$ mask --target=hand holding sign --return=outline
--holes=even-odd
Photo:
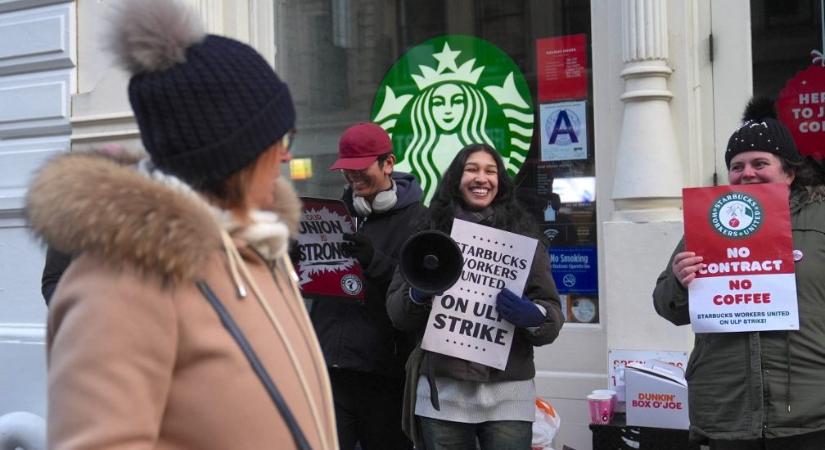
[[[525,328],[538,326],[545,322],[546,316],[529,298],[517,295],[505,287],[499,293],[496,298],[496,308],[500,315],[515,326]]]
[[[428,294],[424,293],[416,288],[411,287],[409,292],[410,298],[413,302],[420,305],[424,305],[429,304],[432,302],[434,295],[441,295],[444,293]]]
[[[357,259],[363,268],[367,268],[372,261],[374,254],[374,248],[369,238],[361,233],[343,233],[342,237],[345,241],[342,245],[342,251],[345,255]]]
[[[675,255],[672,267],[673,274],[683,287],[687,287],[692,280],[696,278],[696,273],[702,269],[702,264],[703,258],[700,256],[696,256],[695,252],[689,252],[681,252]]]

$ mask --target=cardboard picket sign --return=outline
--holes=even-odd
[[[703,257],[703,267],[689,285],[689,306],[692,328],[695,333],[782,330],[799,330],[799,324],[788,196],[788,186],[780,183],[725,186],[707,188],[688,188],[683,190],[685,239],[686,249]]]
[[[422,343],[422,349],[490,366],[501,370],[505,369],[513,339],[514,325],[503,319],[496,310],[496,296],[505,287],[521,296],[528,278],[537,244],[536,239],[461,220],[454,219],[451,236],[460,247],[464,258],[464,264],[459,281],[441,295],[435,296]]]
[[[342,254],[343,233],[355,233],[355,228],[353,220],[342,201],[334,200],[302,197],[303,209],[299,227],[298,244],[299,260],[296,266],[301,291],[306,296],[315,298],[334,297],[356,300],[364,300],[364,286],[362,269],[358,261]]]

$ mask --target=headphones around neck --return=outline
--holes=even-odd
[[[392,186],[389,190],[378,192],[370,203],[366,198],[353,194],[353,206],[356,212],[360,216],[367,216],[374,212],[377,213],[382,213],[388,211],[394,207],[397,202],[397,186],[394,180],[391,179]]]

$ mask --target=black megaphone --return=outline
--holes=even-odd
[[[419,232],[411,236],[403,245],[400,252],[399,267],[402,275],[411,287],[427,295],[439,294],[452,286],[457,281],[461,274],[463,266],[463,256],[457,243],[448,235],[442,232],[433,230]]]

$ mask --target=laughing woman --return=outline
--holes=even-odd
[[[405,411],[405,430],[418,448],[433,449],[475,448],[476,439],[483,449],[528,449],[531,443],[535,393],[533,347],[552,343],[558,335],[563,323],[559,297],[551,274],[548,254],[544,245],[539,243],[535,252],[524,295],[519,296],[504,288],[497,296],[497,309],[500,315],[517,327],[505,370],[501,370],[449,356],[425,351],[418,347],[411,356],[408,365]],[[507,176],[501,156],[487,144],[472,144],[461,150],[450,164],[440,184],[421,228],[438,230],[449,234],[456,218],[528,236],[537,236],[536,224],[515,199],[514,183]],[[418,332],[422,336],[430,312],[432,297],[427,298],[409,287],[397,271],[390,287],[387,308],[394,325],[399,329]]]

